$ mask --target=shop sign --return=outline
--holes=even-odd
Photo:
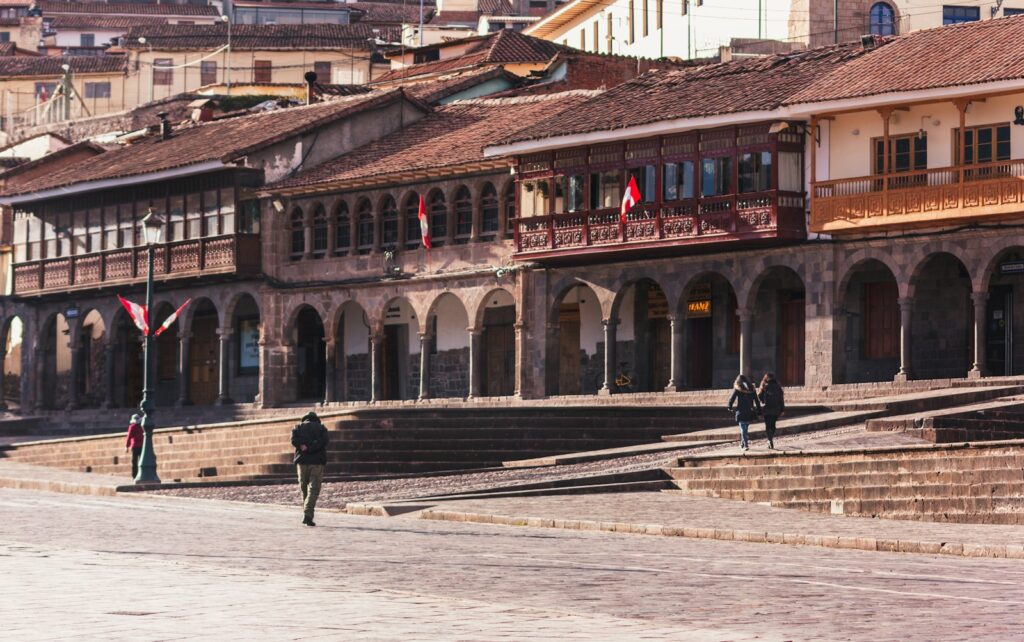
[[[1024,261],[1008,261],[1000,264],[1000,274],[1024,274]]]
[[[64,313],[65,319],[74,319],[79,317],[80,311],[77,306],[71,306],[66,309]]]
[[[244,319],[239,321],[239,336],[240,340],[239,361],[239,369],[243,371],[249,371],[258,370],[259,364],[259,321],[256,319]]]
[[[700,300],[692,300],[687,302],[687,316],[690,318],[701,318],[711,316],[711,299],[702,299]]]

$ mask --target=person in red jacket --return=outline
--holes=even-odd
[[[138,470],[138,464],[142,450],[144,434],[140,418],[137,414],[132,416],[128,429],[125,447],[125,452],[131,451],[131,470],[132,480],[136,477]]]

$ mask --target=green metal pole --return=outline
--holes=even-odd
[[[152,337],[151,332],[147,332],[144,338],[144,375],[143,394],[140,406],[142,415],[144,435],[143,446],[137,475],[134,481],[138,484],[161,483],[156,471],[157,463],[153,440],[153,433],[155,426],[153,419],[154,408],[151,372],[151,359]],[[154,274],[155,244],[149,244],[148,249],[148,263],[146,296],[145,303],[147,315],[152,308],[152,302]]]

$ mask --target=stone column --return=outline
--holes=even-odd
[[[109,409],[114,407],[114,386],[116,379],[114,371],[115,367],[115,342],[112,336],[107,335],[104,340],[104,366],[105,370],[104,375],[104,382],[105,386],[104,395],[104,400],[101,407],[104,409]]]
[[[972,379],[984,377],[985,368],[985,345],[986,341],[985,326],[987,312],[988,292],[972,292],[971,296],[974,308],[974,330],[973,334],[974,346],[974,359],[972,367],[967,376]]]
[[[383,334],[378,331],[370,335],[370,351],[369,355],[370,367],[370,403],[375,403],[381,400],[382,395],[380,366],[381,350],[381,346],[383,339]]]
[[[182,333],[178,335],[179,345],[179,349],[178,372],[177,371],[179,395],[176,406],[184,406],[191,405],[190,394],[190,374],[191,362],[190,345],[191,333]]]
[[[70,411],[78,408],[78,385],[79,373],[81,369],[81,348],[79,344],[79,331],[72,329],[69,340],[70,363],[68,393],[68,398],[66,410]]]
[[[469,382],[468,398],[476,398],[482,396],[481,385],[481,375],[482,339],[483,331],[479,329],[469,329]]]
[[[429,352],[430,350],[430,336],[428,332],[418,332],[420,343],[420,358],[419,387],[418,400],[425,400],[430,398],[429,378],[430,360]]]
[[[35,354],[36,361],[33,365],[32,371],[35,375],[35,391],[34,408],[37,410],[45,408],[46,396],[45,391],[48,384],[46,380],[46,365],[49,359],[50,351],[45,349],[38,349]]]
[[[518,398],[523,398],[523,391],[526,386],[524,379],[527,368],[526,336],[527,337],[526,326],[523,322],[519,321],[514,324],[515,342],[514,385],[514,396]]]
[[[750,376],[751,368],[751,353],[752,349],[751,340],[751,335],[752,311],[747,308],[740,308],[737,310],[740,326],[739,367],[739,373]]]
[[[8,407],[5,401],[6,396],[5,383],[5,372],[6,350],[6,345],[0,345],[0,410],[7,410]]]
[[[668,392],[675,392],[681,390],[682,386],[682,365],[683,361],[681,351],[683,336],[682,329],[684,320],[675,315],[669,315],[668,320],[670,324],[670,379],[663,391]]]
[[[473,202],[472,207],[471,222],[471,229],[470,242],[478,242],[480,238],[480,233],[482,225],[482,204],[481,200],[478,196]]]
[[[336,362],[336,345],[334,340],[325,341],[325,388],[324,403],[330,403],[336,401]]]
[[[607,319],[602,321],[604,328],[605,351],[604,368],[604,382],[597,394],[604,395],[610,395],[614,386],[615,372],[616,348],[616,328],[618,323],[618,319]]]
[[[900,365],[899,370],[895,376],[893,381],[900,382],[905,382],[910,380],[911,375],[910,371],[911,353],[911,330],[913,299],[909,297],[902,297],[898,299],[898,303],[900,310]]]
[[[230,396],[230,347],[233,334],[232,329],[223,329],[218,330],[219,340],[219,390],[216,405],[224,405],[234,403]]]

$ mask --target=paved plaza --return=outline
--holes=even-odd
[[[1020,612],[1024,604],[1024,564],[1020,561],[838,550],[819,548],[425,521],[406,518],[371,518],[321,511],[316,529],[302,528],[298,509],[222,501],[150,496],[91,497],[0,489],[0,553],[4,570],[0,585],[0,615],[4,622],[3,640],[161,640],[184,639],[249,640],[892,640],[1023,640]]]

